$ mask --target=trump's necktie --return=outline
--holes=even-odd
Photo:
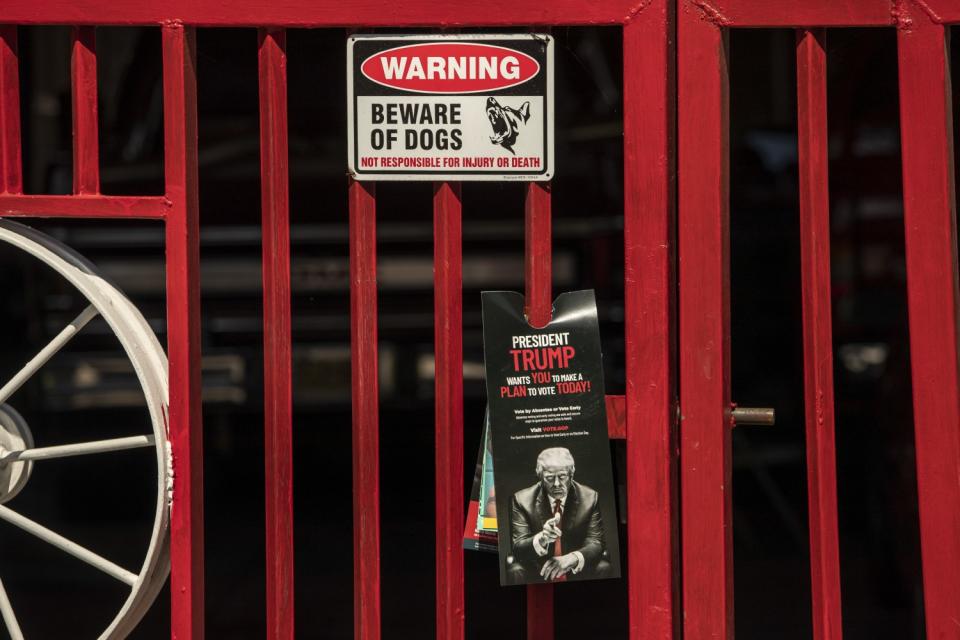
[[[562,518],[563,507],[560,499],[555,499],[553,512],[554,516],[560,515],[560,518],[557,523],[558,529],[560,526],[560,521]],[[553,553],[554,557],[558,557],[562,555],[561,544],[560,538],[555,539]],[[556,578],[554,581],[566,581],[566,576],[564,575]]]
[[[560,528],[560,519],[562,519],[562,504],[560,499],[555,499],[553,513],[554,516],[561,515],[557,522],[557,527]],[[561,542],[559,538],[554,541],[554,551],[553,555],[558,556],[562,555],[561,546]]]

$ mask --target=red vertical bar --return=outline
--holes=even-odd
[[[958,363],[958,274],[954,174],[952,103],[949,59],[949,27],[931,23],[924,12],[915,11],[911,28],[898,31],[902,157],[908,298],[921,541],[927,638],[960,638],[960,373]]]
[[[286,50],[286,34],[284,29],[260,29],[259,34],[259,74],[263,265],[265,458],[267,637],[273,640],[294,640],[294,555],[291,363],[290,252],[289,235]]]
[[[806,437],[813,628],[814,640],[840,640],[842,636],[841,613],[841,592],[837,512],[831,308],[830,232],[828,174],[827,82],[825,45],[826,32],[822,29],[797,31],[797,71],[800,232],[802,286]]]
[[[551,186],[549,182],[531,182],[527,184],[525,198],[525,275],[526,297],[525,304],[528,321],[535,326],[543,326],[550,322],[552,315],[552,251]]]
[[[682,496],[683,611],[685,640],[719,639],[733,640],[733,580],[731,513],[731,469],[729,359],[729,270],[728,85],[726,32],[693,9],[678,12],[679,326],[681,478]]]
[[[19,79],[18,66],[18,47],[17,26],[3,25],[0,29],[0,193],[22,193],[22,174],[20,124]]]
[[[552,255],[551,186],[549,182],[529,182],[526,187],[525,208],[525,304],[528,321],[534,326],[545,326],[552,318]],[[554,587],[551,583],[527,586],[527,640],[552,640],[554,636]]]
[[[628,598],[631,639],[673,639],[679,619],[675,616],[679,565],[677,557],[676,417],[676,389],[674,375],[674,226],[675,220],[673,166],[674,119],[673,4],[665,0],[654,2],[624,27],[624,208],[626,383]]]
[[[199,249],[199,221],[197,179],[197,144],[196,59],[195,31],[180,24],[168,24],[162,28],[166,197],[172,202],[166,220],[166,264],[170,434],[175,479],[171,531],[171,630],[173,640],[204,640],[203,440],[201,416]]]
[[[435,317],[436,509],[437,535],[436,550],[437,640],[458,640],[464,638],[464,577],[462,536],[464,511],[463,500],[463,399],[462,310],[462,261],[461,184],[445,182],[434,185],[434,261]]]
[[[74,27],[72,31],[71,73],[72,81],[73,171],[73,188],[75,194],[95,194],[99,192],[97,82],[96,36],[94,27]]]
[[[379,640],[381,619],[380,598],[380,561],[378,395],[378,372],[375,184],[351,181],[349,189],[351,310],[351,350],[352,372],[354,528],[354,599],[355,639],[360,640]]]

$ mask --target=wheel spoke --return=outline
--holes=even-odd
[[[69,554],[104,572],[118,580],[132,586],[136,583],[138,576],[107,560],[93,552],[81,546],[4,506],[0,504],[0,518],[14,525]]]
[[[9,451],[0,455],[0,465],[11,462],[53,459],[92,454],[102,453],[154,446],[156,438],[152,435],[135,436],[45,447],[40,447],[17,451]]]
[[[0,581],[0,613],[10,636],[11,640],[23,640],[24,638],[4,587],[2,581]]]
[[[0,390],[0,403],[5,402],[14,393],[55,354],[64,346],[92,319],[99,313],[93,305],[89,305],[55,337],[8,382]]]

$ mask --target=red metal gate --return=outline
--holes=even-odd
[[[669,2],[534,2],[497,2],[495,6],[459,1],[442,5],[420,1],[383,9],[379,4],[234,2],[116,3],[88,0],[39,4],[17,0],[4,6],[0,67],[2,188],[0,213],[9,216],[57,216],[161,219],[166,223],[171,420],[176,479],[172,538],[172,637],[203,638],[203,552],[202,463],[199,382],[199,323],[196,91],[194,28],[198,26],[259,26],[265,366],[265,429],[268,637],[293,638],[293,553],[290,320],[285,27],[406,27],[623,25],[625,62],[626,240],[628,331],[627,429],[629,453],[631,626],[636,637],[668,637],[673,629],[674,531],[671,438],[675,400],[671,384],[669,298],[671,287],[672,154],[671,11]],[[463,557],[463,442],[460,185],[442,182],[435,186],[435,279],[436,363],[437,635],[442,638],[464,637]],[[117,197],[98,194],[94,25],[161,25],[163,35],[166,195],[162,197]],[[380,572],[378,446],[376,267],[376,198],[374,184],[349,184],[353,368],[354,400],[355,636],[366,640],[380,636]],[[75,193],[69,197],[23,195],[20,165],[18,66],[15,24],[75,24],[73,62]],[[551,304],[550,185],[529,184],[526,195],[528,304],[534,320],[549,315]],[[528,636],[549,638],[553,634],[551,586],[528,590]]]
[[[798,74],[811,557],[816,638],[841,637],[832,406],[824,27],[883,26],[898,29],[910,314],[927,627],[930,638],[960,638],[960,378],[957,359],[957,277],[947,24],[960,21],[960,4],[949,0],[816,0],[775,4],[765,0],[664,0],[433,2],[419,0],[384,7],[378,3],[183,0],[123,3],[98,0],[6,1],[0,32],[0,215],[162,219],[166,227],[171,432],[176,476],[172,540],[172,634],[179,639],[203,638],[203,491],[200,406],[196,84],[195,27],[259,27],[265,358],[265,438],[268,638],[293,638],[293,551],[289,244],[285,29],[299,27],[546,27],[564,25],[620,25],[624,35],[624,237],[627,369],[626,412],[630,637],[684,638],[733,638],[730,497],[730,427],[727,245],[728,187],[726,31],[738,27],[797,27]],[[461,277],[461,191],[457,183],[438,183],[434,189],[436,404],[437,637],[447,639],[464,637]],[[95,25],[156,25],[162,28],[166,195],[133,197],[99,195]],[[371,183],[349,185],[353,365],[353,398],[355,637],[366,640],[380,637],[376,259],[376,191]],[[73,54],[74,195],[23,195],[20,164],[17,24],[75,24]],[[531,183],[526,192],[526,282],[529,313],[536,323],[550,313],[550,187]],[[553,637],[552,586],[529,588],[527,637]],[[678,431],[682,501],[676,483]],[[673,306],[674,281],[679,282],[679,309]],[[678,389],[682,421],[676,429]]]
[[[728,165],[727,33],[737,27],[796,27],[805,400],[814,638],[826,640],[842,638],[834,435],[831,321],[825,27],[884,26],[897,29],[908,294],[926,625],[928,638],[960,638],[960,381],[957,354],[957,263],[951,95],[948,58],[949,24],[960,21],[960,3],[917,0],[779,3],[750,0],[725,0],[714,3],[695,0],[681,4],[677,20],[679,227],[679,362],[681,407],[682,565],[684,638],[733,638],[733,612],[730,431],[732,425],[729,380]]]

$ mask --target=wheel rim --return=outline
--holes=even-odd
[[[144,615],[163,586],[169,571],[169,516],[172,497],[172,473],[167,421],[168,394],[166,357],[155,335],[136,307],[114,286],[98,273],[94,265],[65,245],[30,227],[7,220],[0,220],[0,242],[16,247],[47,265],[67,281],[89,301],[90,306],[44,349],[55,346],[48,359],[92,318],[99,314],[107,322],[132,364],[144,394],[152,428],[152,436],[137,436],[93,443],[102,449],[84,451],[82,446],[72,445],[34,449],[29,427],[12,407],[0,404],[0,449],[0,462],[7,458],[0,466],[0,517],[43,538],[42,525],[15,520],[20,517],[4,505],[21,490],[29,478],[33,460],[9,459],[9,451],[30,450],[36,457],[60,457],[151,445],[156,453],[157,481],[153,527],[145,559],[136,574],[124,570],[101,558],[105,565],[96,564],[97,557],[89,558],[47,539],[51,543],[127,583],[132,589],[120,610],[100,636],[100,640],[113,640],[126,637]],[[12,636],[17,638],[17,624],[9,601],[0,582],[0,612]],[[0,390],[0,403],[15,392],[25,380],[18,380],[19,373]],[[59,346],[53,344],[62,336],[66,336]]]

